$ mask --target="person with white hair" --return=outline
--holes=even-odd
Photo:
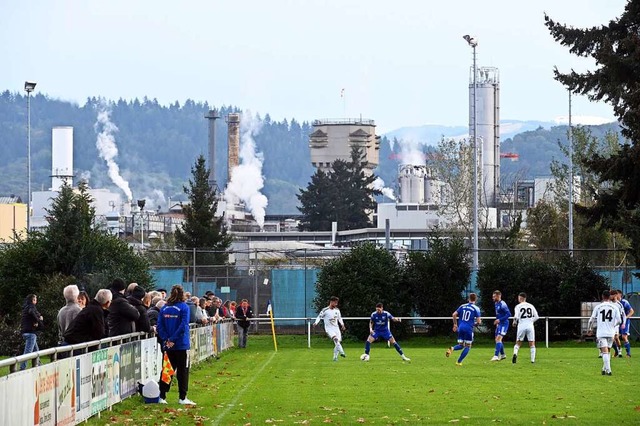
[[[107,336],[105,313],[109,308],[113,298],[112,292],[107,289],[101,289],[96,294],[94,299],[90,301],[87,307],[81,311],[71,323],[64,336],[65,341],[69,344],[75,344],[99,340]],[[96,345],[92,350],[99,349]]]
[[[70,324],[77,315],[81,311],[81,307],[78,305],[77,300],[79,293],[79,289],[77,285],[68,285],[63,290],[63,295],[66,301],[66,305],[60,309],[57,315],[57,319],[59,335],[58,343],[62,344],[64,340],[63,336]]]

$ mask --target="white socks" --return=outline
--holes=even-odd
[[[530,346],[531,363],[535,362],[536,351],[536,347],[534,346],[532,346],[531,348]]]

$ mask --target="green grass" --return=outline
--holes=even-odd
[[[133,397],[102,413],[101,419],[91,418],[88,424],[207,425],[311,424],[439,424],[452,423],[482,425],[498,422],[505,424],[545,424],[567,422],[578,424],[640,424],[640,393],[637,389],[640,372],[636,358],[612,359],[613,377],[600,376],[602,363],[593,344],[555,344],[550,350],[539,346],[537,364],[530,364],[528,347],[521,348],[518,364],[511,364],[512,342],[507,342],[508,359],[497,363],[488,361],[493,354],[492,345],[485,343],[473,348],[461,368],[454,365],[459,351],[451,358],[445,358],[444,351],[451,342],[416,338],[401,343],[412,363],[403,363],[395,351],[379,343],[373,344],[370,363],[359,361],[364,345],[360,342],[346,343],[347,358],[332,363],[332,343],[327,339],[313,338],[311,350],[306,347],[306,338],[302,336],[279,337],[279,351],[274,352],[270,336],[250,336],[247,350],[233,349],[221,355],[220,360],[210,360],[192,368],[188,397],[198,403],[198,407],[184,408],[177,403],[177,385],[175,381],[168,396],[169,405],[143,404],[139,396]]]

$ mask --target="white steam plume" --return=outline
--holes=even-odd
[[[395,201],[397,199],[396,198],[393,192],[393,189],[386,187],[384,181],[379,177],[377,177],[373,183],[373,185],[374,189],[379,190],[381,191],[383,195],[390,199]]]
[[[402,140],[399,142],[400,146],[400,163],[410,165],[426,165],[425,156],[421,149],[421,143],[414,140]]]
[[[231,170],[231,179],[226,188],[224,194],[225,200],[230,203],[234,203],[238,200],[243,201],[262,230],[264,226],[265,214],[268,203],[267,197],[259,191],[264,187],[264,178],[262,174],[263,157],[262,153],[257,153],[255,143],[253,137],[258,134],[262,126],[262,122],[247,112],[242,115],[241,124],[241,137],[239,157],[240,157],[240,164]]]
[[[108,166],[108,174],[111,180],[125,193],[127,200],[131,201],[133,196],[128,183],[120,174],[119,167],[114,158],[118,155],[118,150],[115,141],[114,133],[119,130],[110,120],[110,112],[106,109],[101,109],[98,113],[97,120],[94,125],[94,129],[97,134],[96,146],[99,152],[100,157],[104,159]]]

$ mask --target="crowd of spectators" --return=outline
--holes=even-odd
[[[62,290],[65,303],[59,311],[57,317],[58,344],[62,346],[99,340],[111,336],[118,336],[140,331],[157,334],[158,321],[167,300],[167,292],[163,288],[147,292],[145,288],[135,283],[126,284],[122,279],[116,278],[109,284],[108,288],[99,290],[92,300],[88,293],[75,285],[68,285]],[[239,306],[235,301],[228,300],[224,302],[211,291],[207,291],[200,297],[184,292],[184,302],[187,307],[189,324],[207,325],[217,323],[225,319],[230,319],[237,323],[238,347],[245,347],[247,333],[253,313],[245,298]],[[26,297],[23,307],[21,330],[25,343],[25,354],[38,351],[37,335],[44,327],[42,315],[37,310],[37,295],[31,294]],[[69,352],[59,352],[58,357],[70,356]],[[25,362],[20,368],[26,368]]]

